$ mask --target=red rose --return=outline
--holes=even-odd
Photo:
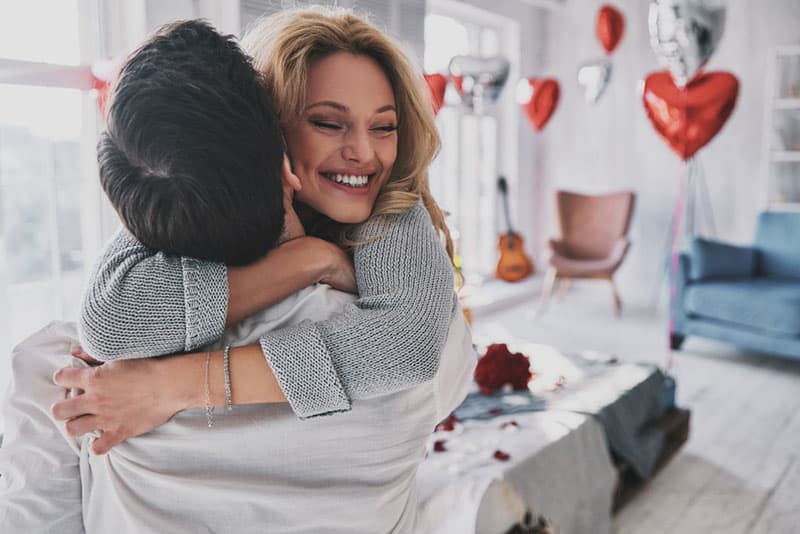
[[[506,344],[493,344],[488,347],[486,354],[479,359],[475,372],[475,379],[481,393],[489,395],[500,389],[507,384],[511,385],[514,390],[525,390],[533,375],[529,369],[530,363],[528,357],[520,353],[510,353]]]

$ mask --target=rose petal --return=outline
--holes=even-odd
[[[503,461],[504,462],[509,460],[510,459],[510,455],[500,450],[496,450],[493,455],[493,457],[499,461]]]
[[[456,425],[459,421],[454,414],[450,414],[445,420],[435,426],[435,431],[445,431],[449,432],[454,430]]]

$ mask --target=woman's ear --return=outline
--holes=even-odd
[[[288,186],[291,190],[296,191],[300,191],[302,187],[300,179],[292,172],[291,167],[288,156],[284,154],[282,169],[282,178],[285,189]]]

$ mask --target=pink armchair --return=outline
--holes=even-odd
[[[551,254],[543,288],[542,309],[548,304],[556,280],[560,280],[562,290],[566,288],[571,278],[607,279],[611,284],[616,315],[621,315],[622,304],[612,276],[621,264],[630,245],[627,235],[634,205],[635,194],[629,191],[595,196],[559,191],[556,196],[561,238],[549,240]]]

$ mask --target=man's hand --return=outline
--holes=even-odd
[[[57,402],[50,408],[55,420],[64,421],[68,435],[77,437],[99,429],[103,434],[92,442],[91,449],[94,454],[105,454],[114,446],[129,438],[151,431],[169,420],[182,407],[179,400],[168,395],[174,389],[160,372],[156,361],[148,359],[111,361],[91,368],[62,368],[54,374],[54,383],[67,389],[82,390],[83,394]]]
[[[70,350],[70,354],[75,357],[82,360],[91,366],[95,366],[102,365],[104,362],[94,359],[90,355],[86,353],[80,345],[73,345]]]

